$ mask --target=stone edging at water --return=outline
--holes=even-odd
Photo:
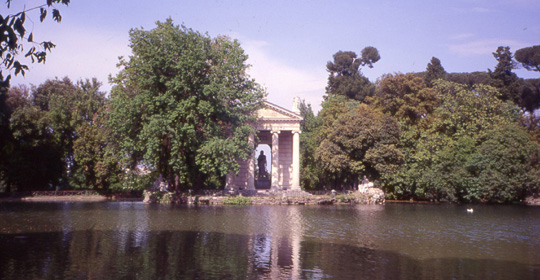
[[[106,197],[107,196],[99,195],[84,195],[62,196],[55,196],[49,195],[51,196],[35,196],[23,197],[19,200],[26,201],[37,201],[35,202],[44,201],[56,201],[60,202],[65,201],[90,201],[104,201],[111,200]]]
[[[204,205],[225,205],[229,204],[236,205],[319,205],[346,204],[385,204],[385,193],[380,189],[373,188],[370,192],[352,192],[348,194],[313,195],[302,191],[284,191],[262,192],[245,192],[235,193],[231,195],[193,195],[159,192],[144,191],[144,203],[166,203],[181,204]]]

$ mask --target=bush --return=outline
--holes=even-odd
[[[242,196],[236,196],[234,197],[229,197],[225,198],[223,202],[224,204],[235,205],[248,205],[252,204],[252,202],[251,198]]]

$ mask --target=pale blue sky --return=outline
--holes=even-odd
[[[25,83],[39,84],[47,78],[68,76],[73,79],[96,77],[104,83],[103,90],[111,90],[106,77],[117,72],[116,64],[120,55],[129,55],[128,34],[130,28],[142,27],[152,29],[156,20],[164,21],[169,15],[175,22],[212,36],[228,35],[239,40],[250,57],[251,76],[268,89],[268,101],[290,109],[293,96],[299,96],[318,108],[324,94],[328,75],[324,67],[336,51],[349,50],[359,53],[365,46],[374,46],[380,51],[381,59],[373,69],[363,69],[363,73],[372,81],[387,73],[424,71],[432,56],[438,57],[448,72],[484,71],[495,66],[496,62],[492,55],[498,46],[510,46],[513,52],[520,48],[540,44],[540,0],[463,0],[441,1],[428,0],[405,1],[386,0],[368,1],[208,1],[197,0],[177,1],[135,1],[73,0],[69,7],[60,6],[63,18],[59,25],[49,20],[45,23],[39,23],[38,14],[29,15],[34,22],[34,40],[51,40],[58,45],[44,65],[32,65],[25,78],[17,76],[12,84]],[[28,8],[38,5],[44,1],[15,1],[10,12],[15,11],[24,5]],[[526,78],[540,78],[540,73],[517,69],[518,76]]]

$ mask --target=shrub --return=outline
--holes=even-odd
[[[252,202],[251,198],[242,196],[235,196],[233,197],[229,197],[225,198],[223,202],[224,204],[235,205],[248,205],[252,204]]]

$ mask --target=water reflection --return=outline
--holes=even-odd
[[[128,203],[88,204],[15,204],[3,207],[0,213],[0,279],[289,279],[400,279],[404,278],[425,279],[534,279],[540,277],[540,245],[539,234],[540,214],[519,208],[506,208],[501,211],[486,207],[475,211],[475,216],[463,214],[458,207],[377,206],[337,207],[254,206],[250,207],[159,207]]]

